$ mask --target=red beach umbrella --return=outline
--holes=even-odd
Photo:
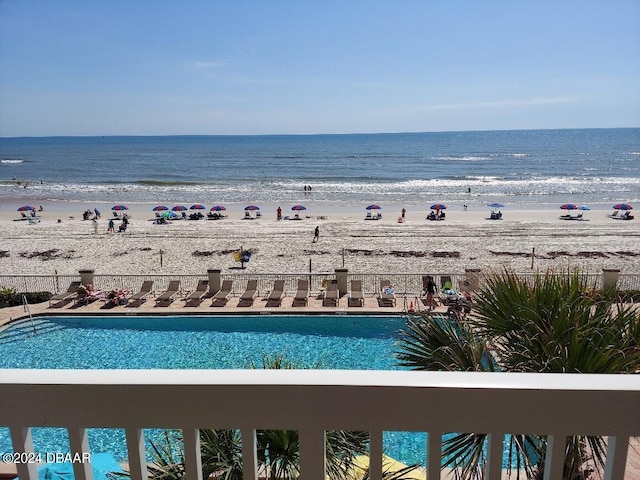
[[[33,206],[29,205],[25,205],[18,208],[17,211],[34,211],[35,209]]]
[[[195,210],[203,210],[207,208],[204,205],[200,204],[195,204],[191,206],[190,209]]]
[[[226,210],[226,207],[219,205],[218,205],[211,207],[210,211],[221,211]]]
[[[157,205],[159,206],[156,206],[151,210],[156,211],[163,211],[168,210],[170,209],[166,206],[162,205]]]
[[[564,204],[560,206],[560,209],[567,210],[573,210],[578,209],[578,206],[574,204]]]
[[[258,206],[254,205],[249,205],[245,207],[244,210],[249,211],[259,210],[260,208]]]
[[[189,209],[186,206],[182,205],[176,205],[170,210],[175,211],[185,211]]]
[[[127,209],[129,208],[125,205],[119,204],[112,207],[112,210],[117,211],[129,210]]]
[[[291,210],[296,211],[306,210],[306,207],[302,205],[296,205],[292,207]]]

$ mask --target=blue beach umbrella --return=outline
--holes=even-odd
[[[432,205],[431,205],[430,209],[435,210],[443,210],[447,208],[448,207],[444,204],[441,204],[437,203]]]
[[[176,205],[170,210],[175,211],[185,211],[189,209],[186,206],[182,205]]]
[[[587,211],[587,210],[591,210],[589,206],[585,205],[581,205],[577,208],[580,210]]]
[[[25,205],[18,208],[17,211],[34,211],[35,209],[33,206],[29,205]]]
[[[631,210],[634,208],[629,204],[623,203],[619,203],[613,206],[613,208],[617,210]]]
[[[209,210],[214,211],[221,211],[226,210],[226,207],[219,205],[215,205],[217,206],[214,206]]]
[[[258,206],[254,205],[249,205],[244,208],[245,211],[250,211],[259,210],[260,208]]]
[[[115,211],[119,211],[128,210],[128,207],[125,205],[120,204],[113,206],[111,209]]]
[[[295,205],[290,209],[296,211],[306,210],[306,207],[302,205]]]
[[[376,204],[373,204],[366,207],[367,210],[374,210],[381,209],[381,207],[380,206]]]
[[[574,210],[578,209],[578,206],[574,204],[568,203],[567,203],[560,206],[560,209],[567,210]]]
[[[163,205],[159,205],[157,206],[156,206],[151,210],[156,211],[165,211],[170,209],[167,206]]]
[[[491,202],[493,203],[488,203],[487,206],[493,208],[503,208],[506,206],[502,204],[497,202]]]
[[[204,205],[200,204],[195,204],[191,206],[190,209],[195,210],[203,210],[207,208]]]

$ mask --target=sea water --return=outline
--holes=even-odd
[[[128,203],[226,203],[321,202],[331,205],[360,207],[369,202],[416,205],[426,202],[479,205],[489,202],[501,202],[519,209],[570,202],[603,205],[640,201],[640,128],[615,129],[529,130],[507,131],[332,135],[101,137],[0,138],[0,198]]]

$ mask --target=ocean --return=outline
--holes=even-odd
[[[535,208],[569,202],[610,207],[614,202],[640,202],[640,128],[590,129],[327,135],[103,137],[0,138],[0,198],[39,203],[58,200],[106,203],[202,203],[206,204],[319,203],[327,206],[359,208],[370,203],[394,205],[424,205],[437,202],[455,205],[483,206],[489,202],[499,202],[515,208]]]

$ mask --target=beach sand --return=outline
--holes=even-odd
[[[128,211],[132,218],[125,234],[106,233],[108,221],[112,214],[109,206],[99,205],[102,214],[96,235],[91,221],[82,221],[82,212],[95,206],[68,202],[46,203],[38,224],[14,220],[20,217],[16,205],[4,203],[0,211],[0,272],[5,275],[38,274],[75,274],[81,269],[92,269],[98,274],[205,274],[208,268],[219,268],[225,273],[240,265],[234,261],[233,252],[242,247],[253,254],[246,266],[246,273],[291,273],[308,272],[310,261],[312,272],[330,272],[344,265],[352,273],[463,273],[466,267],[492,271],[508,268],[519,273],[532,272],[531,253],[535,249],[534,269],[564,271],[578,267],[586,272],[596,273],[605,268],[619,269],[624,273],[640,272],[640,220],[617,221],[606,217],[612,210],[595,210],[584,212],[585,221],[565,221],[558,218],[566,212],[556,209],[522,210],[503,209],[503,220],[488,220],[489,209],[468,210],[449,208],[444,221],[426,221],[427,210],[408,207],[405,223],[399,223],[400,209],[386,208],[381,220],[365,220],[366,211],[343,208],[339,212],[322,205],[307,204],[307,210],[300,212],[301,220],[276,220],[276,205],[263,208],[261,219],[244,220],[242,206],[228,207],[228,217],[222,220],[174,221],[168,225],[153,224],[152,205],[132,205]],[[318,243],[312,242],[316,225],[321,229]],[[294,212],[282,212],[292,217]]]

